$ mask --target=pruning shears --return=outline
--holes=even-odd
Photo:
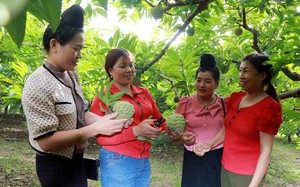
[[[166,120],[162,117],[159,118],[148,123],[150,125],[155,128],[161,128],[162,127],[164,130],[164,127],[161,126],[165,121]]]

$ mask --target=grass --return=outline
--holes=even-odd
[[[269,174],[266,178],[266,185],[270,185],[271,186],[275,184],[277,185],[275,186],[300,186],[300,151],[296,149],[297,147],[297,140],[291,143],[286,143],[286,142],[282,140],[282,138],[277,137],[275,140],[273,148],[271,163],[269,165],[269,170],[268,168]]]
[[[23,126],[11,125],[16,123],[9,124],[0,121],[0,186],[8,187],[9,186],[40,186],[35,171],[35,153],[28,144],[27,135],[27,129]],[[271,161],[269,168],[269,173],[263,186],[266,187],[300,187],[300,149],[297,150],[297,143],[300,139],[295,140],[289,144],[281,138],[276,138],[273,149]],[[152,150],[150,159],[152,168],[151,187],[180,187],[183,147],[180,145],[166,144],[168,145],[155,145]],[[86,154],[89,157],[98,157],[99,146],[95,142],[91,142]],[[97,181],[93,181],[89,180],[89,186],[94,187],[100,187],[100,183]]]

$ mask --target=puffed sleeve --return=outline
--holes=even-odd
[[[226,111],[227,110],[229,111],[231,108],[232,110],[233,104],[237,98],[239,98],[243,95],[245,95],[245,92],[233,92],[230,96],[225,98]]]
[[[181,114],[184,116],[186,111],[186,108],[189,101],[189,97],[185,96],[181,98],[178,105],[176,109],[176,113]]]
[[[270,134],[276,135],[278,132],[278,130],[282,121],[282,110],[280,104],[274,100],[271,100],[271,101],[263,106],[261,111],[262,111],[259,118],[257,127],[259,131]]]

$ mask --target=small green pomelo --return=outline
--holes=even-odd
[[[240,36],[243,32],[243,29],[239,28],[236,28],[235,30],[235,34],[236,36]]]
[[[164,13],[164,9],[162,7],[158,6],[155,7],[154,6],[151,10],[151,13],[154,18],[157,19],[161,19],[162,18]]]
[[[193,27],[189,27],[186,31],[187,35],[192,36],[194,35],[195,31]]]
[[[113,108],[112,108],[114,112],[118,112],[118,114],[116,118],[117,119],[131,119],[133,116],[135,112],[134,109],[133,105],[126,101],[116,101],[113,106]]]
[[[184,130],[184,126],[185,128],[186,121],[183,115],[177,113],[173,113],[173,114],[166,118],[166,123],[168,128],[169,127],[178,132],[183,132]]]

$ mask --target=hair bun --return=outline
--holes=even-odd
[[[211,68],[216,67],[216,62],[214,56],[210,54],[203,54],[202,56],[201,54],[200,61],[200,67],[205,68]]]
[[[79,5],[75,4],[76,5],[73,5],[62,13],[61,18],[62,21],[74,28],[83,28],[84,24],[84,12],[83,8]]]

